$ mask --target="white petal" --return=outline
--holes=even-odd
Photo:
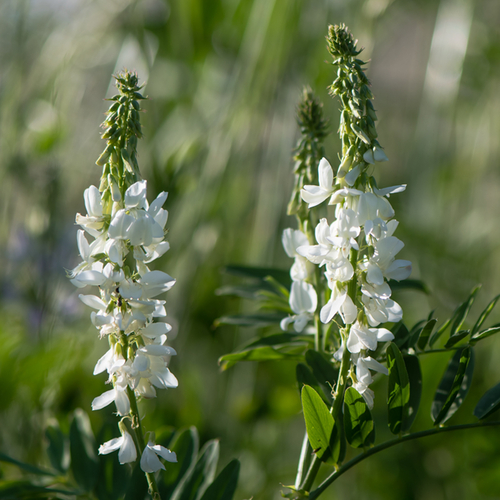
[[[99,359],[95,366],[93,373],[95,375],[101,373],[106,370],[109,366],[113,356],[113,349],[111,348]]]
[[[105,281],[105,276],[100,272],[92,270],[87,270],[79,273],[75,278],[78,281],[86,285],[97,286],[102,285]]]
[[[321,158],[318,168],[319,185],[325,190],[331,192],[333,181],[333,170],[330,164],[326,158]]]
[[[301,191],[301,196],[303,200],[307,203],[309,208],[311,208],[318,205],[327,199],[331,195],[331,190],[326,190],[321,187],[312,185],[306,185]]]
[[[124,436],[122,436],[118,438],[115,438],[100,445],[98,452],[99,454],[104,455],[108,454],[114,451],[115,451],[121,447],[124,440]]]
[[[125,193],[125,204],[127,208],[131,208],[135,207],[144,208],[146,200],[147,184],[145,180],[139,181],[130,186]]]
[[[111,390],[107,391],[102,394],[94,399],[92,402],[92,410],[98,410],[103,408],[107,406],[112,403],[115,399],[116,397],[116,393],[115,388]]]
[[[123,442],[120,448],[119,452],[118,457],[120,464],[129,463],[135,461],[137,457],[137,453],[135,445],[132,437],[128,432],[124,431],[123,436]]]
[[[130,411],[130,402],[126,390],[117,387],[115,389],[116,393],[115,402],[118,414],[122,416],[127,415]]]
[[[98,297],[94,295],[79,295],[80,300],[85,304],[88,306],[93,308],[97,310],[103,311],[105,310],[107,306],[105,302],[101,299]]]
[[[161,322],[152,323],[145,328],[141,331],[141,335],[154,339],[171,331],[172,326],[167,323]]]
[[[161,469],[165,470],[165,468],[158,458],[155,452],[147,445],[145,448],[141,457],[140,464],[141,469],[145,472],[150,473],[156,472]]]
[[[360,164],[358,164],[346,174],[344,179],[348,185],[352,187],[354,184],[359,175],[360,171]]]
[[[320,312],[320,319],[322,323],[326,323],[330,322],[337,313],[344,302],[347,295],[347,291],[343,290],[336,298],[333,292],[330,299],[322,308]]]
[[[148,210],[148,212],[152,217],[156,217],[156,216],[160,211],[168,196],[168,192],[161,192],[157,197],[151,204]]]
[[[172,348],[167,346],[152,344],[141,348],[139,350],[153,356],[169,356],[176,355],[176,351]]]
[[[171,451],[160,445],[153,445],[155,446],[150,446],[155,452],[157,454],[169,462],[177,462],[177,460],[176,453]]]

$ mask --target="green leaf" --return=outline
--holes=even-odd
[[[469,389],[472,378],[472,374],[474,365],[472,348],[468,347],[458,350],[451,359],[437,389],[431,408],[431,413],[435,426],[443,423],[453,415],[462,403]]]
[[[205,444],[200,451],[198,459],[194,468],[191,474],[187,476],[179,483],[170,500],[199,500],[202,496],[208,487],[213,481],[215,477],[220,448],[218,440],[211,440]]]
[[[217,319],[214,324],[217,326],[224,324],[240,326],[253,327],[258,328],[272,325],[279,324],[286,314],[280,313],[256,313],[252,314],[240,314],[225,316]]]
[[[57,421],[58,420],[53,420],[47,427],[45,430],[45,435],[48,442],[47,453],[52,467],[61,473],[65,473],[69,466],[70,460],[68,442],[66,437],[61,430]]]
[[[500,332],[500,325],[496,326],[494,326],[476,333],[471,337],[471,343],[474,343],[473,344],[478,341]]]
[[[474,410],[473,414],[479,419],[483,419],[487,417],[500,408],[500,383],[499,383],[487,391],[481,398],[477,404]]]
[[[354,387],[349,387],[345,393],[344,400],[344,426],[346,439],[353,448],[358,448],[371,446],[374,442],[375,438],[375,432],[373,420],[371,413],[363,397],[357,391]]]
[[[443,347],[447,348],[450,348],[454,346],[470,334],[470,330],[461,330],[450,336],[450,337]]]
[[[312,370],[313,374],[321,388],[328,401],[332,401],[332,388],[336,383],[338,376],[338,370],[334,368],[330,361],[331,355],[328,360],[319,352],[312,349],[309,349],[305,354],[305,360]]]
[[[8,456],[0,452],[0,462],[4,462],[12,464],[18,467],[23,470],[32,474],[41,475],[56,476],[53,472],[37,467],[33,465],[22,462]]]
[[[219,363],[224,371],[238,362],[243,361],[266,361],[287,359],[291,360],[296,359],[302,359],[302,356],[294,353],[281,352],[269,346],[266,346],[225,355],[219,358]]]
[[[480,315],[476,323],[472,329],[471,332],[471,336],[474,337],[474,336],[479,330],[485,321],[492,311],[496,304],[500,298],[500,294],[495,297],[494,298],[483,311]]]
[[[82,409],[76,409],[71,423],[69,436],[70,444],[71,470],[78,485],[85,491],[90,492],[94,487],[97,481],[98,463],[96,452],[96,446],[88,415]]]
[[[475,299],[477,293],[481,287],[481,285],[477,285],[472,291],[469,297],[464,303],[460,305],[455,313],[453,318],[451,327],[450,336],[453,336],[462,326],[470,310]]]
[[[405,355],[403,358],[408,376],[409,381],[410,393],[408,411],[408,416],[403,423],[401,430],[404,434],[409,431],[416,417],[420,403],[422,388],[422,377],[419,359],[417,356],[409,355]]]
[[[450,337],[454,335],[462,326],[473,304],[475,297],[481,286],[482,285],[477,285],[472,291],[466,301],[459,305],[450,319],[442,326],[441,325],[440,329],[431,337],[430,344],[432,347],[451,323]]]
[[[178,431],[169,444],[169,448],[177,454],[177,464],[168,467],[162,473],[158,482],[161,498],[170,498],[179,483],[188,479],[195,467],[199,449],[199,439],[197,429],[192,426],[187,429]]]
[[[323,461],[330,461],[334,458],[330,446],[330,442],[334,427],[334,419],[326,405],[316,391],[310,386],[304,385],[302,389],[301,397],[305,423],[309,441],[314,453]]]
[[[224,268],[223,272],[236,276],[247,278],[265,280],[266,277],[270,276],[283,285],[290,289],[291,281],[289,270],[285,270],[273,268],[243,266],[231,265]]]
[[[240,467],[240,463],[238,460],[234,459],[224,468],[214,481],[207,489],[201,498],[201,500],[232,500],[237,487],[237,485]]]
[[[302,363],[298,363],[296,367],[296,376],[298,384],[299,392],[301,392],[304,385],[311,386],[322,398],[326,404],[331,404],[332,400],[331,394],[325,396],[322,386],[320,386],[316,378],[311,371],[308,366]]]
[[[417,347],[421,350],[423,351],[427,345],[427,343],[437,322],[437,318],[433,318],[428,321],[422,329],[417,343]]]
[[[390,431],[394,434],[399,434],[405,428],[408,417],[409,407],[410,390],[408,374],[406,368],[403,358],[396,344],[391,342],[387,348],[387,363],[389,372],[388,391],[388,423]]]
[[[403,348],[403,347],[407,342],[410,336],[410,333],[406,326],[402,321],[392,327],[392,332],[394,336],[394,342],[399,349]]]

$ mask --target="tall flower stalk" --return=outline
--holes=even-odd
[[[405,185],[379,189],[373,175],[376,165],[388,159],[377,139],[376,124],[377,117],[372,101],[373,97],[355,41],[345,26],[330,26],[327,38],[328,48],[338,69],[337,77],[330,88],[331,94],[339,97],[342,105],[339,133],[342,143],[342,152],[336,172],[322,153],[321,141],[325,135],[325,122],[321,116],[321,107],[306,90],[298,114],[303,135],[297,156],[296,181],[289,212],[297,215],[299,230],[286,229],[282,237],[286,253],[295,260],[291,270],[292,286],[290,296],[290,306],[295,315],[284,319],[280,326],[286,331],[293,322],[296,332],[309,331],[315,335],[315,350],[333,353],[333,361],[340,363],[338,379],[332,391],[333,401],[330,412],[337,423],[341,421],[344,392],[350,385],[363,397],[369,409],[373,407],[374,392],[370,389],[374,371],[388,375],[388,369],[376,359],[375,353],[380,343],[392,340],[395,336],[381,324],[388,322],[399,322],[402,318],[402,309],[391,297],[390,280],[403,280],[411,274],[411,262],[394,258],[404,245],[394,234],[398,224],[394,211],[388,199],[390,195],[404,191]],[[320,463],[316,455],[312,461],[307,459],[310,444],[305,439],[295,488],[309,492]],[[334,219],[329,221],[322,206],[326,202],[334,207]],[[317,175],[312,174],[312,165],[317,166]]]
[[[105,454],[118,450],[120,464],[134,462],[140,456],[140,466],[147,476],[150,492],[155,500],[160,498],[154,475],[156,471],[165,468],[159,457],[169,462],[176,462],[176,454],[154,443],[154,432],[145,440],[137,403],[141,398],[156,398],[156,389],[177,388],[178,381],[168,368],[168,361],[176,351],[165,343],[171,326],[162,319],[166,317],[165,301],[156,298],[175,284],[175,279],[162,271],[150,270],[149,265],[169,249],[169,244],[165,239],[168,212],[162,208],[168,194],[162,191],[150,205],[147,200],[147,182],[141,178],[137,160],[137,139],[142,137],[140,121],[140,102],[143,98],[136,74],[126,72],[115,77],[119,93],[111,98],[112,103],[103,124],[106,147],[96,163],[103,167],[99,188],[91,186],[84,191],[86,215],[76,214],[76,222],[81,228],[76,236],[82,262],[70,273],[72,283],[79,288],[98,287],[98,294],[83,294],[79,296],[83,303],[92,308],[91,321],[98,330],[100,338],[108,340],[109,350],[98,361],[93,372],[96,375],[107,371],[110,388],[92,401],[92,409],[97,410],[114,403],[121,419],[118,425],[121,436],[101,445],[98,453]]]

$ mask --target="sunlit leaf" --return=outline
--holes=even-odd
[[[237,487],[240,466],[240,462],[238,460],[234,459],[222,470],[215,480],[206,490],[200,500],[232,500]]]
[[[313,343],[313,337],[301,334],[284,332],[280,333],[274,334],[254,340],[249,343],[245,345],[240,349],[247,350],[251,348],[261,347],[268,346],[280,346]]]
[[[416,417],[420,403],[422,388],[422,377],[419,359],[417,356],[409,355],[404,355],[403,359],[406,369],[408,375],[410,391],[408,410],[408,416],[403,422],[401,429],[401,432],[405,433],[409,431]]]
[[[331,404],[332,399],[330,395],[326,395],[322,387],[318,382],[316,378],[313,374],[309,367],[302,363],[298,363],[296,367],[296,376],[298,384],[299,392],[301,392],[304,385],[311,386],[322,398],[326,404]]]
[[[451,359],[437,389],[431,408],[431,415],[436,426],[448,420],[454,414],[461,404],[467,393],[472,380],[473,360],[470,364],[473,355],[470,346],[457,351]]]
[[[402,321],[394,326],[391,330],[394,336],[394,343],[401,349],[407,342],[410,336],[410,333],[406,326]]]
[[[482,312],[478,318],[478,319],[471,331],[471,336],[474,337],[474,336],[479,330],[485,321],[492,311],[496,304],[500,298],[500,294],[493,298],[487,306]]]
[[[405,423],[408,417],[409,408],[410,388],[408,376],[403,358],[399,350],[395,344],[391,342],[387,348],[387,364],[389,372],[388,391],[388,422],[389,428],[393,434],[399,434],[405,426]]]
[[[346,439],[352,447],[357,448],[370,446],[374,443],[375,437],[375,432],[373,420],[371,413],[363,397],[353,387],[349,387],[345,393],[344,400],[344,426]]]
[[[332,451],[330,448],[330,441],[334,426],[334,419],[326,405],[316,391],[310,386],[304,385],[302,389],[301,396],[304,418],[309,441],[314,453],[324,462],[332,458]]]
[[[500,408],[500,383],[499,383],[487,391],[481,398],[477,404],[473,412],[476,417],[481,420],[487,417],[496,411]]]
[[[471,343],[474,343],[478,341],[500,332],[500,325],[498,325],[478,332],[474,334],[471,338]]]

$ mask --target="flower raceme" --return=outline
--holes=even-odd
[[[99,331],[101,338],[108,337],[110,348],[95,365],[94,374],[106,372],[112,388],[94,399],[92,409],[97,410],[114,403],[119,416],[129,416],[131,406],[128,389],[133,390],[136,397],[155,398],[157,389],[175,388],[179,383],[168,367],[169,358],[176,354],[175,350],[165,344],[171,325],[160,320],[166,316],[165,301],[157,299],[158,295],[169,290],[175,283],[175,279],[163,272],[149,269],[147,265],[169,250],[169,244],[164,239],[168,212],[162,208],[168,194],[163,192],[149,205],[146,197],[147,183],[143,180],[130,185],[122,198],[119,192],[115,194],[110,214],[105,213],[100,192],[95,186],[91,186],[83,193],[87,215],[77,214],[76,221],[82,228],[76,236],[82,262],[71,271],[72,283],[79,288],[90,286],[99,286],[99,295],[83,294],[79,296],[83,303],[92,308],[91,321]],[[106,454],[119,449],[119,462],[124,463],[136,460],[136,449],[130,434],[121,428],[122,436],[102,444],[98,452]],[[140,463],[146,473],[164,468],[157,456],[151,457],[152,450],[157,451],[153,442],[146,446]],[[170,461],[175,461],[175,454],[162,451],[159,455]],[[90,244],[87,237],[95,238]]]
[[[310,243],[303,232],[286,229],[283,236],[283,243],[286,253],[295,260],[291,273],[293,282],[290,297],[290,306],[295,315],[283,320],[281,326],[285,331],[292,322],[296,331],[302,331],[313,317],[317,304],[317,292],[311,282],[312,273],[297,272],[298,269],[308,269],[305,260],[322,268],[330,294],[320,311],[321,323],[330,323],[338,315],[341,323],[348,333],[335,357],[339,359],[345,347],[351,354],[351,362],[356,369],[351,371],[354,386],[371,407],[373,403],[373,393],[368,388],[371,378],[369,370],[386,373],[386,369],[367,354],[377,349],[378,342],[387,342],[394,338],[389,330],[377,327],[384,322],[399,322],[402,318],[402,309],[391,297],[391,290],[388,280],[405,280],[411,273],[410,261],[395,259],[404,245],[394,234],[398,224],[394,218],[394,211],[388,199],[391,194],[402,192],[407,187],[403,185],[380,189],[360,181],[360,173],[375,161],[386,161],[386,157],[381,149],[377,149],[361,164],[335,177],[330,163],[323,157],[319,163],[318,170],[319,186],[305,185],[301,191],[301,196],[311,209],[327,200],[330,205],[335,205],[335,220],[330,224],[325,217],[320,219],[314,231],[315,243]],[[355,297],[348,292],[353,281],[356,285]],[[298,301],[298,297],[310,298]]]

